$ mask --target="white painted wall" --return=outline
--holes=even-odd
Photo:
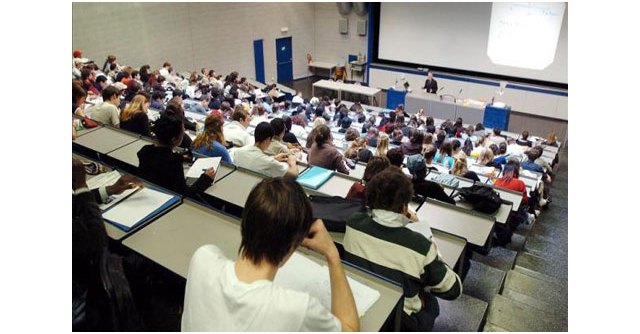
[[[95,60],[101,67],[108,54],[117,55],[119,63],[139,68],[144,63],[158,69],[165,61],[170,61],[177,71],[199,71],[201,67],[209,67],[223,74],[236,70],[249,77],[255,77],[253,40],[263,39],[264,51],[265,77],[268,81],[276,77],[275,38],[291,36],[293,47],[293,78],[309,76],[305,55],[314,48],[315,24],[314,3],[97,3],[73,3],[72,10],[72,47],[84,50],[84,56]],[[281,33],[281,27],[288,27],[288,33]]]

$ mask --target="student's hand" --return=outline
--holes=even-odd
[[[280,153],[274,156],[275,159],[280,162],[287,162],[289,158],[287,153]]]
[[[83,163],[79,160],[74,158],[72,161],[72,189],[75,190],[81,188],[87,187],[86,180],[86,172]]]
[[[328,259],[339,259],[339,255],[332,238],[326,229],[322,220],[317,218],[312,224],[309,233],[302,242],[302,246],[315,251],[323,255]]]
[[[203,173],[213,180],[215,179],[216,170],[212,167],[210,167]]]
[[[416,213],[409,209],[408,209],[406,213],[405,214],[407,218],[413,222],[418,222],[419,220]]]
[[[110,186],[106,187],[107,194],[112,195],[116,195],[120,194],[126,190],[131,189],[138,187],[143,187],[143,183],[134,176],[130,175],[124,175],[119,178],[117,182]]]

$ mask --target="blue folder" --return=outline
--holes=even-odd
[[[104,220],[116,227],[126,232],[128,232],[155,217],[169,208],[180,202],[180,196],[174,194],[172,197],[160,206],[145,216],[130,227],[120,224],[117,222],[103,217]],[[110,210],[115,208],[122,203],[126,202],[127,199],[125,199],[120,202],[106,210],[105,213]],[[171,193],[159,190],[160,189],[148,187],[151,189],[171,195]]]
[[[297,179],[297,182],[304,187],[316,190],[320,187],[333,175],[333,171],[320,167],[312,166],[299,175]]]

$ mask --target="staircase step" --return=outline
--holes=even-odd
[[[463,290],[465,294],[477,298],[486,302],[490,302],[496,294],[498,294],[502,286],[506,273],[506,272],[474,260],[470,260],[471,263],[469,271],[463,283]]]
[[[525,249],[525,244],[527,240],[526,236],[515,233],[512,236],[511,241],[510,243],[506,245],[506,248],[517,252]]]
[[[540,256],[546,258],[552,258],[565,259],[568,257],[568,253],[567,245],[559,245],[551,238],[540,235],[531,235],[527,240],[524,246],[524,250],[535,255]]]
[[[558,316],[554,314],[543,312],[535,308],[528,305],[501,295],[496,295],[488,309],[487,322],[510,331],[526,332],[557,331],[568,331],[568,326],[567,318]]]
[[[533,254],[526,252],[520,252],[517,257],[515,264],[522,267],[562,280],[566,280],[568,277],[568,268],[566,260],[564,261],[554,261],[550,259],[545,259]]]
[[[434,332],[475,332],[479,331],[488,307],[488,303],[463,293],[458,299],[452,301],[439,299],[440,314],[436,320],[433,329]]]
[[[557,315],[566,317],[568,313],[566,306],[559,303],[549,303],[533,297],[505,287],[501,295],[508,298],[525,304],[544,312],[551,312]]]
[[[504,289],[509,289],[536,299],[542,302],[563,306],[566,310],[568,292],[566,286],[557,285],[553,283],[528,276],[514,270],[507,272],[505,280]],[[565,303],[561,303],[564,299]]]
[[[488,254],[484,255],[477,253],[473,253],[472,258],[474,260],[485,264],[501,270],[506,272],[512,269],[516,260],[517,252],[506,248],[500,247],[492,247]]]
[[[538,272],[516,265],[513,270],[515,271],[537,279],[555,284],[560,286],[567,287],[567,280],[563,281],[557,278]]]
[[[483,332],[507,332],[509,331],[505,329],[488,322],[484,325]]]

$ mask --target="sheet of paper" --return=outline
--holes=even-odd
[[[318,299],[320,303],[331,311],[331,288],[330,284],[329,271],[327,266],[322,266],[300,254],[294,253],[284,266],[279,270],[274,280],[275,285],[284,287],[290,289],[308,293]],[[361,317],[367,312],[380,297],[379,291],[371,288],[349,277],[347,278],[354,297],[358,314]]]
[[[424,222],[413,222],[415,223],[410,223],[406,225],[407,228],[415,232],[417,232],[425,236],[426,238],[431,239],[433,235],[430,227],[428,223]]]
[[[130,228],[161,207],[174,196],[162,192],[147,188],[143,188],[129,197],[127,199],[103,214],[104,218]]]
[[[195,178],[199,178],[202,173],[207,169],[213,167],[217,171],[222,157],[211,157],[209,158],[200,158],[195,161],[185,176],[186,177]]]

